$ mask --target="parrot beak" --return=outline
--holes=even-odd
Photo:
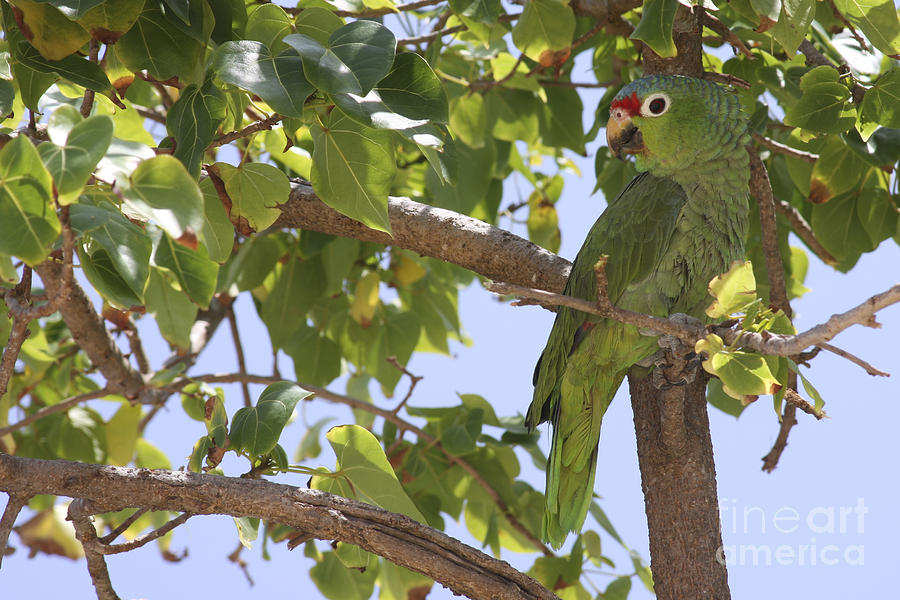
[[[608,146],[615,157],[621,159],[623,154],[637,154],[642,153],[645,149],[641,132],[636,126],[632,124],[630,118],[619,120],[611,116],[607,124],[606,131]]]

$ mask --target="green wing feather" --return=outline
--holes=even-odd
[[[635,327],[561,307],[535,372],[535,394],[526,417],[526,426],[532,429],[542,422],[552,420],[553,437],[547,475],[544,537],[555,547],[561,545],[568,532],[580,529],[591,501],[602,417],[629,367],[654,351],[655,338],[640,335]],[[575,260],[564,294],[589,300],[596,300],[597,288],[593,267],[601,254],[609,255],[606,269],[610,299],[616,306],[662,316],[667,315],[675,292],[660,279],[672,268],[661,264],[675,232],[676,220],[686,201],[685,191],[673,180],[644,173],[633,179],[596,221]]]

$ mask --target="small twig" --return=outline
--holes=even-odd
[[[76,498],[70,504],[68,509],[67,520],[71,521],[75,530],[76,537],[82,544],[84,551],[89,573],[96,591],[98,600],[120,600],[112,585],[105,559],[99,548],[96,530],[91,520],[91,513],[87,502],[80,498]]]
[[[793,148],[787,145],[756,133],[753,133],[752,136],[754,140],[771,151],[802,160],[807,162],[813,164],[818,160],[819,155]]]
[[[235,550],[226,557],[231,562],[235,564],[240,568],[251,587],[256,584],[250,574],[247,561],[243,560],[240,556],[244,548],[243,544],[239,542]]]
[[[231,142],[254,134],[263,130],[271,130],[274,125],[281,121],[284,117],[276,113],[268,117],[250,124],[242,129],[225,134],[216,139],[210,144],[209,148],[215,148],[227,144]]]
[[[835,3],[834,0],[828,0],[828,4],[829,4],[835,17],[851,32],[851,34],[860,46],[862,50],[871,52],[865,40],[857,31],[851,22],[840,12]]]
[[[95,91],[86,88],[80,110],[82,117],[87,118],[90,114],[93,107],[95,96]],[[96,39],[90,39],[89,60],[97,64],[99,55],[99,44]]]
[[[22,428],[34,422],[52,414],[65,411],[80,403],[108,395],[114,392],[106,388],[84,393],[62,401],[56,404],[44,407],[18,422],[0,429],[0,437]]]
[[[411,11],[441,3],[445,0],[420,0],[416,1],[397,5],[387,8],[371,9],[359,11],[334,11],[334,14],[341,17],[351,17],[359,19],[376,17],[394,13],[406,12]],[[286,7],[286,11],[291,12]]]
[[[604,89],[617,84],[619,80],[614,80],[602,82],[575,82],[541,78],[536,80],[542,85],[549,87],[558,87],[596,89]]]
[[[784,450],[788,446],[787,442],[790,431],[797,424],[796,413],[796,405],[787,403],[784,408],[780,427],[775,441],[770,451],[762,459],[763,463],[762,470],[771,473],[776,467]],[[796,375],[791,372],[788,378],[788,384],[791,385],[791,379],[793,375],[793,385],[796,386]]]
[[[807,401],[795,391],[792,389],[787,389],[785,393],[784,400],[789,405],[797,408],[808,414],[814,416],[817,420],[821,420],[827,416],[824,410],[818,409]]]
[[[656,317],[619,308],[612,305],[602,306],[590,301],[536,289],[499,282],[490,282],[485,285],[488,290],[501,295],[512,295],[532,299],[542,306],[563,306],[587,313],[634,325],[640,328],[654,331],[658,333],[671,335],[691,344],[705,335],[703,327],[693,327],[674,322],[667,319]]]
[[[706,71],[702,75],[702,79],[715,82],[716,83],[724,85],[728,85],[745,89],[750,89],[750,83],[745,80],[730,74],[724,74]]]
[[[465,25],[459,25],[443,29],[422,35],[408,38],[401,38],[397,40],[397,46],[410,45],[417,45],[421,43],[426,42],[448,35],[468,29]],[[521,13],[501,15],[497,21],[508,22],[516,20],[521,16]]]
[[[775,202],[767,171],[755,149],[748,148],[751,169],[750,190],[758,202],[762,244],[766,267],[770,285],[770,301],[790,318],[792,312],[787,294],[781,256],[779,251],[776,231]]]
[[[150,511],[148,508],[139,508],[120,524],[105,536],[98,538],[101,544],[107,545],[111,543],[143,515]]]
[[[834,267],[838,264],[838,260],[818,241],[811,227],[799,211],[787,202],[780,200],[776,200],[775,209],[787,219],[790,224],[792,229],[800,238],[816,255],[821,260],[829,266]]]
[[[139,370],[142,374],[146,375],[152,372],[148,359],[144,351],[140,337],[136,328],[133,326],[123,330],[128,340],[132,356],[134,357]]]
[[[7,503],[0,521],[0,564],[2,564],[2,560],[6,553],[9,536],[13,528],[15,522],[22,508],[27,504],[31,497],[26,494],[21,494],[10,492]]]
[[[406,375],[410,378],[411,383],[406,395],[397,406],[393,409],[392,413],[396,415],[407,403],[411,397],[416,386],[424,377],[415,375],[410,372],[402,365],[399,362],[395,356],[390,356],[385,360],[390,364],[396,368],[402,373]]]
[[[704,11],[703,18],[703,25],[716,33],[727,43],[740,52],[746,57],[752,60],[755,57],[740,38],[729,28],[721,21],[716,17],[708,12]]]
[[[100,545],[98,551],[104,555],[112,555],[130,551],[138,548],[165,535],[170,531],[186,522],[189,518],[193,516],[193,513],[184,513],[172,519],[160,527],[152,531],[147,534],[136,538],[132,541],[113,545]]]
[[[869,375],[873,376],[890,377],[890,373],[885,372],[878,369],[862,359],[842,349],[827,343],[821,341],[816,347],[828,351],[844,358],[862,367]]]
[[[226,314],[235,348],[238,365],[239,373],[243,374],[247,374],[244,352],[239,333],[236,317],[233,308],[232,303],[228,303],[225,307]],[[244,399],[244,406],[248,407],[252,406],[252,400],[247,382],[241,382],[241,386]]]
[[[138,105],[132,104],[132,108],[142,117],[164,125],[166,124],[166,116],[155,110]]]

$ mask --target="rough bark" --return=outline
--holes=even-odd
[[[725,564],[719,560],[722,545],[715,473],[705,393],[706,377],[699,376],[690,384],[661,391],[655,388],[651,377],[629,376],[629,382],[638,447],[638,455],[650,537],[651,566],[658,600],[682,600],[686,598],[701,598],[705,600],[725,600],[730,598]]]
[[[399,247],[456,264],[491,279],[557,292],[563,290],[570,266],[568,261],[520,237],[479,220],[451,211],[430,206],[405,198],[389,198],[389,212],[392,234],[372,229],[339,213],[326,205],[317,197],[309,185],[301,182],[293,182],[290,196],[286,203],[280,206],[282,213],[274,225],[278,227],[293,227]]]
[[[556,596],[527,575],[447,535],[404,516],[363,503],[322,492],[264,481],[175,471],[129,468],[17,457],[0,454],[0,490],[17,495],[51,494],[86,500],[93,514],[133,507],[201,514],[226,514],[238,517],[254,517],[287,525],[316,538],[352,543],[410,569],[424,574],[459,594],[475,599],[537,599],[554,600]]]

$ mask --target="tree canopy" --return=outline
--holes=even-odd
[[[468,341],[459,314],[459,291],[477,281],[509,284],[497,291],[559,305],[569,264],[560,256],[559,202],[566,198],[566,178],[579,171],[575,158],[593,152],[595,190],[612,199],[636,173],[632,164],[616,160],[598,141],[614,93],[641,74],[666,72],[706,78],[734,89],[751,119],[752,214],[746,262],[712,282],[710,318],[725,323],[711,332],[661,320],[640,325],[680,337],[704,354],[709,404],[736,417],[760,396],[771,395],[782,425],[764,468],[775,468],[799,409],[821,419],[824,398],[798,367],[821,351],[847,354],[827,341],[853,324],[871,325],[877,311],[900,300],[897,285],[859,306],[798,336],[789,301],[802,296],[810,254],[843,273],[882,244],[900,243],[896,166],[900,155],[900,21],[892,1],[739,0],[696,3],[677,0],[418,0],[310,0],[291,5],[249,0],[1,0],[3,31],[0,47],[0,316],[0,488],[10,496],[0,527],[1,548],[23,507],[31,509],[16,529],[21,545],[36,553],[85,557],[99,598],[116,597],[103,556],[155,541],[171,559],[170,531],[195,514],[220,513],[236,516],[235,544],[302,546],[310,576],[325,598],[418,597],[436,580],[456,592],[480,598],[495,589],[509,597],[624,598],[633,585],[654,586],[647,560],[636,555],[593,590],[584,569],[611,566],[601,536],[629,549],[597,501],[590,510],[596,525],[556,555],[540,539],[542,485],[520,478],[520,461],[546,462],[537,436],[474,392],[445,407],[406,404],[421,375],[405,368],[414,353],[450,354],[453,344]],[[204,435],[182,441],[190,461],[167,455],[142,434],[163,409],[197,422]],[[328,402],[352,408],[353,423],[323,419],[308,425],[296,449],[279,443],[303,402]],[[198,359],[219,327],[230,328],[239,368],[233,373],[197,372]],[[497,557],[508,551],[537,553],[526,575],[440,532],[462,519],[474,545]],[[241,342],[234,306],[247,298],[269,338]],[[273,356],[267,373],[248,371],[245,350]],[[263,484],[300,473],[310,490]],[[630,322],[600,299],[581,308]],[[169,349],[148,354],[143,339],[159,335]],[[162,470],[184,466],[189,473],[95,468],[94,464]],[[293,364],[293,376],[279,371],[278,356]],[[521,224],[528,240],[507,231]]]

